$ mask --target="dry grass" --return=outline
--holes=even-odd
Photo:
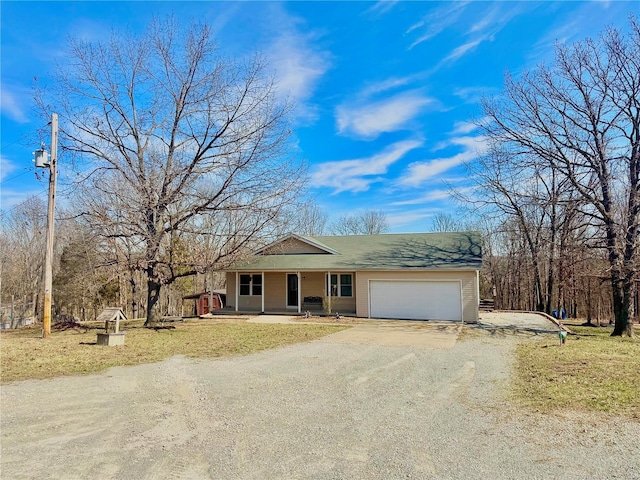
[[[59,376],[97,373],[114,366],[134,365],[159,361],[171,356],[179,354],[190,357],[205,358],[250,354],[258,351],[311,340],[348,328],[344,326],[326,325],[255,324],[236,321],[193,320],[171,325],[176,328],[156,330],[141,327],[142,321],[128,322],[124,325],[126,335],[125,346],[110,347],[96,346],[96,333],[104,328],[95,324],[61,331],[54,331],[48,340],[41,339],[41,327],[4,331],[0,335],[0,383],[6,383],[21,380],[50,378]]]
[[[558,338],[550,336],[540,341],[524,342],[517,347],[516,374],[513,386],[514,399],[519,403],[540,412],[546,412],[568,410],[605,412],[640,418],[640,337],[630,338],[610,337],[611,328],[577,326],[566,324],[576,335],[570,335],[565,345],[560,348]]]

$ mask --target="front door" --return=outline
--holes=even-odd
[[[298,274],[287,274],[287,307],[298,307]]]

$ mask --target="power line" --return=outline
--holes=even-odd
[[[27,137],[25,136],[11,143],[4,145],[0,147],[0,150],[4,150],[22,141],[27,139]]]
[[[13,180],[22,176],[28,173],[30,173],[30,170],[26,170],[26,171],[12,177],[6,178],[1,181],[0,180],[0,184],[3,184],[8,181]]]

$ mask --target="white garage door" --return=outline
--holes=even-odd
[[[457,281],[373,281],[369,282],[370,318],[388,318],[426,320],[462,320],[461,283]]]

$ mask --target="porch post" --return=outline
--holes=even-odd
[[[301,277],[300,272],[296,272],[298,284],[298,313],[301,313],[301,288],[302,290]]]
[[[265,277],[264,272],[265,271],[261,272],[262,280],[261,303],[261,309],[262,313],[265,313]]]
[[[332,313],[331,306],[332,302],[331,293],[331,271],[327,272],[326,287],[327,294],[328,312],[326,313],[330,314]]]
[[[235,292],[235,311],[238,312],[239,308],[238,309],[239,297],[239,273],[237,270],[235,273],[235,281],[236,285]]]

